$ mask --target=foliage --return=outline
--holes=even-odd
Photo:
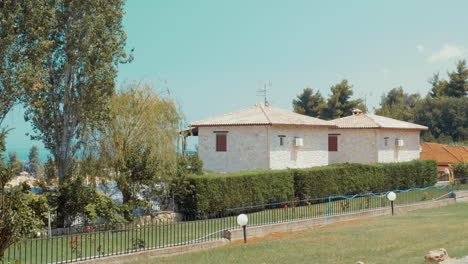
[[[84,186],[82,177],[76,177],[76,178],[68,180],[56,188],[51,190],[46,189],[45,194],[47,197],[51,206],[57,209],[57,219],[56,226],[69,226],[75,221],[80,219],[86,224],[97,221],[101,217],[111,224],[120,222],[124,222],[128,221],[123,216],[130,216],[129,208],[124,205],[119,205],[114,202],[108,197],[97,192],[93,186]]]
[[[15,170],[15,175],[17,175],[21,172],[22,172],[24,167],[24,163],[19,160],[19,157],[18,157],[16,152],[8,152],[8,156],[9,156],[8,160],[8,164]]]
[[[365,112],[366,108],[361,99],[351,100],[350,99],[353,94],[352,87],[347,80],[342,80],[341,82],[331,87],[332,95],[328,98],[327,102],[327,106],[322,110],[321,118],[328,120],[339,118],[351,115],[353,109],[358,108]]]
[[[92,1],[45,0],[35,3],[40,10],[49,10],[46,23],[34,23],[28,20],[25,25],[20,23],[20,27],[25,26],[24,38],[35,38],[38,30],[42,30],[37,43],[47,43],[47,47],[26,45],[17,45],[20,50],[25,49],[34,55],[35,63],[27,64],[37,73],[33,85],[27,87],[25,94],[26,110],[25,117],[27,121],[31,121],[35,134],[32,138],[38,140],[42,140],[45,146],[53,154],[58,171],[59,183],[64,181],[68,167],[72,164],[75,153],[79,149],[85,125],[104,119],[107,113],[107,100],[114,92],[114,87],[118,64],[126,58],[124,47],[126,38],[122,23],[124,0]]]
[[[5,250],[12,244],[23,239],[35,231],[35,230],[44,226],[44,215],[48,210],[48,206],[43,199],[35,197],[30,191],[30,187],[24,183],[6,190],[7,184],[15,175],[15,168],[11,165],[5,164],[3,154],[5,150],[5,143],[4,139],[7,133],[6,131],[0,132],[0,221],[0,258],[2,257]]]
[[[100,165],[112,171],[103,176],[116,182],[123,195],[124,203],[139,200],[138,195],[145,191],[145,196],[154,197],[167,194],[167,185],[176,173],[177,169],[176,145],[181,117],[177,110],[175,103],[169,98],[164,98],[154,91],[150,83],[132,84],[128,90],[123,90],[110,99],[110,113],[109,118],[89,130],[86,141],[88,150],[91,156],[97,156]]]
[[[40,53],[48,47],[46,27],[51,16],[51,10],[43,4],[51,0],[24,0],[20,1],[12,0],[2,0],[0,3],[0,101],[0,125],[6,115],[19,100],[23,92],[21,88],[30,87],[41,73],[32,67],[37,63],[38,53]]]
[[[293,179],[289,170],[279,170],[275,171],[265,170],[251,171],[221,174],[193,175],[187,178],[189,186],[189,190],[182,199],[177,201],[180,210],[189,215],[203,218],[221,213],[226,213],[225,209],[289,200],[293,198]]]
[[[392,118],[399,120],[408,121],[413,121],[414,119],[413,111],[412,111],[416,104],[420,99],[420,94],[408,94],[404,92],[402,87],[400,87],[391,89],[387,94],[382,96],[381,104],[381,108],[375,109],[375,114]]]
[[[432,88],[430,96],[434,98],[451,97],[465,97],[468,93],[468,69],[466,64],[466,60],[461,60],[457,62],[456,71],[450,72],[447,73],[450,80],[441,80],[438,73],[434,74],[433,78],[430,81]]]
[[[409,162],[381,164],[335,164],[327,166],[307,169],[293,169],[295,188],[295,195],[302,199],[326,197],[332,195],[347,195],[351,194],[372,192],[376,193],[390,190],[429,186],[437,183],[437,167],[435,162],[431,160],[418,160]]]
[[[32,146],[29,152],[27,165],[28,171],[31,175],[36,176],[40,173],[41,168],[41,164],[40,159],[38,156],[39,155],[38,148],[37,146]]]
[[[457,178],[468,178],[468,162],[466,161],[462,161],[452,165],[453,173],[454,171],[454,176]],[[466,179],[465,180],[466,182]]]
[[[468,138],[468,97],[462,97],[458,98],[452,97],[444,97],[442,98],[426,98],[417,102],[414,111],[414,122],[430,127],[428,131],[423,131],[422,135],[425,140],[430,139],[430,137],[442,143],[447,143],[453,141],[465,142]]]
[[[437,183],[437,165],[435,161],[429,160],[418,160],[409,162],[382,164],[336,164],[327,166],[304,169],[257,171],[249,171],[221,174],[210,174],[199,176],[188,176],[189,190],[178,202],[179,206],[186,214],[199,217],[213,216],[220,213],[226,213],[226,209],[256,205],[288,200],[292,200],[293,195],[299,199],[321,198],[333,195],[342,195],[372,192],[381,192],[390,190],[429,186]]]
[[[293,99],[293,104],[294,112],[305,115],[319,118],[323,110],[326,106],[324,99],[318,90],[314,94],[314,90],[310,88],[305,88],[301,94],[297,95],[297,99]]]

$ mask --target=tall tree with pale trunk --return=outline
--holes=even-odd
[[[54,11],[46,34],[49,45],[41,54],[41,75],[27,91],[25,97],[27,105],[25,116],[26,120],[31,122],[34,132],[33,139],[41,140],[53,156],[58,170],[59,184],[63,183],[67,177],[70,166],[82,142],[83,131],[88,123],[98,122],[106,118],[108,111],[108,99],[113,95],[118,63],[127,62],[129,58],[124,51],[126,36],[122,24],[124,0],[44,0],[48,3],[42,7],[52,7]]]

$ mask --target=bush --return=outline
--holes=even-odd
[[[462,179],[463,182],[466,182],[466,178],[468,178],[468,162],[462,161],[457,163],[452,166],[453,171],[456,178]]]
[[[319,198],[334,195],[346,195],[371,192],[377,193],[390,190],[429,186],[437,183],[437,165],[435,161],[429,160],[418,160],[414,161],[398,163],[364,164],[337,164],[321,167],[317,167],[306,169],[296,169],[292,170],[294,177],[294,188],[295,196],[301,199]]]
[[[179,209],[187,215],[201,218],[212,217],[218,214],[226,213],[226,209],[255,205],[271,203],[281,201],[289,200],[293,198],[293,179],[289,170],[262,170],[260,171],[250,171],[222,174],[191,175],[187,179],[189,190],[178,203]]]
[[[377,193],[391,190],[434,185],[437,181],[437,163],[432,160],[416,160],[408,162],[380,164],[335,164],[326,166],[303,169],[247,171],[234,173],[218,174],[214,173],[205,175],[188,177],[188,191],[178,202],[179,208],[188,215],[199,217],[208,217],[218,214],[227,213],[226,209],[291,200],[295,197],[299,199],[321,198],[333,195],[346,195],[371,192]]]

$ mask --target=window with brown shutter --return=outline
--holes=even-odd
[[[227,135],[225,134],[216,134],[216,151],[219,152],[226,152],[227,150]]]
[[[328,150],[331,151],[338,151],[338,136],[334,135],[329,135],[328,138]]]

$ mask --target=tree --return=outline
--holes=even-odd
[[[393,89],[389,91],[387,95],[383,95],[380,103],[381,107],[375,110],[376,114],[400,120],[409,121],[413,121],[414,117],[412,111],[418,100],[420,100],[420,95],[416,93],[417,94],[408,94],[404,92],[402,87],[393,88]]]
[[[105,176],[114,180],[122,193],[124,203],[139,200],[138,195],[143,191],[151,197],[167,195],[167,184],[175,174],[177,170],[176,145],[181,117],[173,101],[167,98],[163,98],[153,91],[151,85],[147,84],[131,85],[128,90],[120,92],[110,99],[110,117],[90,132],[87,142],[90,155],[98,154],[101,167],[113,170]]]
[[[0,3],[0,101],[0,125],[9,111],[22,97],[24,88],[33,86],[34,82],[40,77],[43,71],[34,66],[41,64],[41,55],[48,47],[49,43],[46,32],[49,28],[50,22],[52,15],[52,8],[45,4],[51,0],[2,0]]]
[[[293,104],[294,112],[301,114],[319,118],[321,113],[326,106],[324,99],[318,90],[314,94],[314,90],[310,88],[307,88],[303,90],[302,94],[297,95],[297,99],[293,99]]]
[[[429,82],[432,86],[430,94],[431,98],[452,97],[463,97],[467,95],[468,91],[468,69],[466,64],[466,60],[461,60],[457,62],[456,71],[450,72],[447,73],[450,80],[441,80],[438,73],[434,74],[432,78]]]
[[[321,117],[328,120],[333,119],[344,117],[352,114],[352,110],[359,107],[362,111],[366,111],[366,108],[361,99],[351,100],[350,99],[353,94],[352,87],[347,80],[342,80],[341,82],[331,87],[332,95],[328,98],[327,105],[322,112]]]
[[[15,171],[15,175],[16,175],[23,171],[24,165],[24,163],[20,161],[18,157],[16,152],[9,152],[8,155],[9,156],[8,163]]]
[[[7,184],[15,175],[15,168],[11,165],[6,164],[2,153],[5,151],[5,137],[8,132],[4,130],[0,134],[0,235],[0,260],[7,248],[12,244],[23,239],[34,232],[37,228],[42,228],[46,225],[41,220],[47,210],[47,203],[43,200],[35,198],[30,191],[30,187],[26,184],[21,184],[15,187],[11,187],[8,191],[6,190]],[[41,208],[46,208],[46,210],[38,210]]]
[[[432,137],[443,143],[449,143],[446,141],[458,141],[463,142],[468,139],[468,97],[462,97],[458,98],[452,97],[445,97],[441,98],[426,98],[417,102],[414,108],[414,122],[420,124],[430,127],[428,131],[423,131],[423,139],[428,139],[428,137]]]
[[[31,122],[35,133],[32,139],[41,140],[53,156],[58,169],[59,183],[63,183],[67,172],[81,144],[83,131],[87,124],[100,121],[106,117],[108,98],[113,95],[118,63],[126,62],[127,57],[124,48],[126,37],[122,26],[123,8],[124,0],[88,1],[58,0],[44,0],[45,4],[39,6],[44,9],[53,8],[45,34],[49,44],[47,49],[40,50],[40,64],[34,63],[34,67],[41,75],[26,92],[25,99],[27,103],[25,119]],[[36,30],[36,25],[30,22],[26,35]],[[36,47],[20,47],[37,51]]]
[[[41,166],[40,158],[37,156],[39,155],[38,148],[37,146],[32,146],[29,152],[28,159],[28,172],[32,175],[38,176],[37,175]]]

